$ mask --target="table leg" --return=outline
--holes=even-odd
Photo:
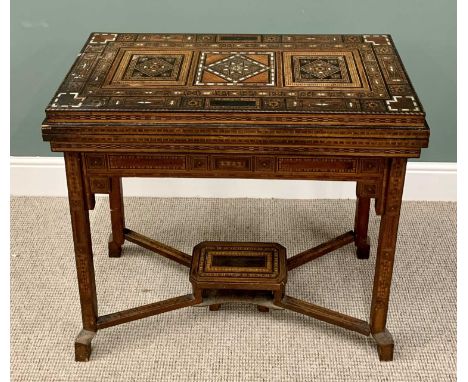
[[[359,190],[359,184],[357,184],[357,195],[356,208],[354,229],[355,237],[356,252],[357,258],[362,259],[368,259],[370,251],[370,245],[368,235],[368,229],[370,206],[370,198],[360,195]]]
[[[373,291],[371,308],[370,321],[371,332],[377,343],[380,361],[391,361],[393,358],[393,349],[394,345],[392,337],[386,328],[387,315],[395,252],[404,182],[406,169],[406,159],[396,158],[390,161],[389,168],[388,183],[386,189],[386,201],[381,219],[377,252]]]
[[[122,187],[122,179],[119,177],[110,177],[110,188],[109,199],[112,229],[112,233],[109,238],[108,247],[108,251],[109,257],[121,257],[122,247],[125,240],[124,234],[125,224],[124,211]]]
[[[97,322],[98,312],[95,280],[91,237],[89,217],[89,212],[87,208],[85,189],[83,179],[81,156],[77,153],[64,153],[65,161],[70,211],[75,253],[76,265],[82,315],[83,329],[78,336],[75,342],[75,361],[88,361],[91,353],[91,340],[97,330]]]

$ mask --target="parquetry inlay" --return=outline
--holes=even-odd
[[[195,85],[242,85],[246,84],[253,85],[274,85],[275,81],[275,63],[274,54],[270,52],[202,52],[198,66]]]
[[[201,109],[214,112],[221,110],[237,113],[242,111],[253,113],[260,111],[282,118],[281,113],[306,113],[386,114],[391,118],[396,114],[414,114],[420,116],[419,123],[423,121],[424,113],[397,54],[389,35],[244,35],[93,33],[71,70],[48,107],[49,111],[60,112],[70,109],[91,114],[97,110],[136,112],[142,109],[154,111],[196,111]],[[336,116],[333,123],[340,122]]]
[[[150,78],[155,80],[160,79],[168,80],[169,79],[176,80],[179,73],[183,57],[182,55],[152,56],[141,56],[135,55],[132,59],[131,63],[125,75],[124,79],[139,79]]]
[[[301,59],[299,60],[300,72],[301,78],[310,80],[317,79],[337,79],[335,78],[342,79],[341,71],[339,65],[338,59],[317,59],[313,60]]]

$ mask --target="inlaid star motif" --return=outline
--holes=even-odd
[[[143,81],[148,84],[184,84],[188,74],[188,68],[192,52],[177,52],[153,51],[129,51],[125,52],[120,67],[117,72],[112,81],[113,84],[117,85],[133,87],[136,85],[129,81]]]
[[[135,70],[140,72],[147,76],[152,77],[170,77],[174,68],[176,58],[153,57],[155,58],[141,58],[137,65],[135,66]]]
[[[269,67],[252,59],[239,54],[236,54],[213,63],[207,66],[208,71],[229,81],[235,83],[269,70]]]
[[[322,60],[316,60],[307,63],[300,68],[301,72],[315,77],[319,79],[323,79],[328,77],[336,73],[340,72],[340,68],[334,65],[329,62]]]
[[[239,52],[227,51],[209,51],[200,53],[194,84],[206,86],[243,86],[247,87],[264,86],[274,86],[276,79],[276,61],[274,52],[258,51]]]

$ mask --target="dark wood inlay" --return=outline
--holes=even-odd
[[[233,267],[256,268],[261,268],[266,267],[266,256],[238,256],[234,255],[230,256],[226,256],[212,255],[212,266],[227,267]]]
[[[233,107],[237,108],[248,107],[254,107],[258,106],[258,101],[254,100],[232,99],[212,99],[208,102],[210,102],[210,106],[215,107]]]
[[[257,41],[259,40],[258,36],[245,36],[227,35],[223,35],[219,36],[219,41]]]
[[[109,177],[90,177],[89,180],[91,192],[96,193],[109,193],[110,189],[110,181]]]
[[[86,165],[88,169],[106,169],[107,165],[106,160],[106,155],[104,154],[86,154],[85,159],[86,157]]]
[[[186,155],[170,155],[172,156],[164,155],[109,155],[109,165],[111,169],[157,169],[180,170],[186,169]]]
[[[279,158],[278,163],[279,171],[308,172],[338,172],[352,173],[356,172],[356,167],[357,159],[346,159],[324,158],[293,157],[292,157],[290,158]]]

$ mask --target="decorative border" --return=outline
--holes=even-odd
[[[106,44],[109,42],[115,41],[118,35],[117,33],[94,33],[89,41],[89,44]]]
[[[391,42],[388,36],[389,35],[363,35],[364,42],[370,43],[374,45],[374,46],[387,45],[391,45]]]
[[[387,106],[390,111],[420,111],[419,105],[416,101],[415,97],[411,96],[392,96],[394,97],[390,100],[386,100],[386,102]],[[413,106],[412,108],[396,107],[394,107],[404,99],[410,100]]]
[[[219,272],[224,272],[225,274],[236,273],[273,273],[273,251],[267,251],[263,252],[257,251],[235,251],[227,250],[223,251],[213,250],[208,250],[204,253],[206,257],[205,266],[203,270],[208,276],[211,273],[219,274]],[[221,256],[228,257],[261,257],[265,259],[265,267],[243,267],[221,266],[213,266],[213,258]]]
[[[85,97],[79,97],[79,93],[75,92],[71,92],[69,93],[58,93],[51,106],[53,107],[62,108],[80,108],[83,104],[84,99],[85,101]],[[71,95],[72,97],[72,102],[68,101],[68,103],[62,103],[65,98],[71,99],[70,98]]]

